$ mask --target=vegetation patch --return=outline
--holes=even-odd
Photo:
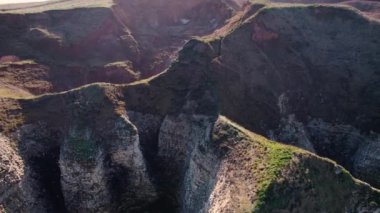
[[[86,139],[80,138],[71,138],[69,141],[70,149],[74,154],[76,158],[80,161],[89,161],[94,160],[95,156],[96,156],[97,146],[95,142]]]
[[[267,185],[264,191],[259,194],[260,200],[256,207],[255,212],[276,212],[280,211],[289,212],[345,212],[345,209],[366,209],[370,212],[375,211],[377,202],[379,198],[379,192],[360,182],[354,179],[347,170],[339,166],[335,162],[305,153],[301,155],[296,154],[294,159],[286,167],[281,173],[279,173],[273,182]]]
[[[265,151],[264,159],[260,159],[260,162],[255,162],[258,164],[265,164],[260,171],[254,171],[261,173],[261,177],[258,181],[257,185],[258,189],[257,198],[258,196],[255,207],[255,212],[266,206],[267,200],[271,198],[269,192],[271,184],[279,178],[281,177],[282,172],[290,163],[293,156],[295,152],[295,148],[283,145],[275,142],[263,140],[261,142]],[[255,169],[259,169],[256,166]]]
[[[254,159],[251,167],[256,181],[256,197],[252,206],[249,212],[343,212],[348,209],[355,210],[361,209],[370,212],[374,212],[379,209],[380,191],[369,186],[355,179],[347,170],[328,159],[322,158],[297,148],[268,140],[264,137],[255,134],[229,121],[227,121],[231,124],[219,129],[219,133],[213,138],[220,141],[229,140],[224,138],[231,136],[240,143],[244,142],[244,138],[249,139],[249,145],[244,147],[244,157]],[[230,146],[228,150],[237,149]]]

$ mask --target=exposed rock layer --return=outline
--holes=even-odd
[[[378,92],[380,43],[379,38],[380,31],[379,22],[365,18],[354,11],[343,7],[311,6],[286,6],[279,8],[265,8],[252,17],[247,19],[234,31],[218,41],[214,41],[212,45],[218,47],[219,55],[211,61],[213,71],[220,90],[222,105],[222,113],[250,129],[280,141],[291,143],[331,158],[348,168],[356,175],[378,186],[379,182],[369,178],[374,174],[378,174],[377,159],[373,154],[366,155],[363,149],[370,146],[375,154],[378,146],[379,122],[379,96]],[[355,158],[373,162],[371,169],[356,165],[364,162]]]
[[[0,208],[21,209],[25,203],[34,212],[68,211],[113,212],[137,211],[186,212],[240,212],[308,211],[325,212],[332,210],[339,212],[379,211],[380,192],[366,184],[355,179],[342,167],[331,161],[299,149],[270,141],[243,128],[220,115],[225,114],[251,130],[310,150],[338,161],[358,176],[376,186],[378,181],[367,174],[377,174],[378,114],[377,88],[378,76],[378,37],[371,36],[380,34],[380,25],[344,8],[328,7],[283,7],[263,8],[252,5],[223,31],[217,33],[221,38],[189,41],[169,70],[154,78],[128,85],[95,84],[62,93],[18,100],[0,99],[7,105],[0,111],[1,125],[7,137],[0,142],[5,143],[4,159],[15,159],[16,169],[6,165],[4,176],[12,177],[4,185],[8,190],[8,184],[16,188],[15,193],[2,193],[0,198],[4,198]],[[345,42],[360,37],[360,43]],[[22,202],[12,203],[12,197],[18,197]],[[5,123],[8,118],[13,122],[10,128]],[[353,25],[358,31],[348,33]],[[338,52],[335,43],[340,43]],[[16,149],[7,144],[14,144]]]
[[[194,0],[179,4],[177,1],[115,1],[114,6],[107,0],[101,0],[86,2],[79,0],[73,1],[69,0],[50,4],[21,12],[17,10],[10,10],[0,13],[1,27],[0,64],[10,61],[15,62],[22,60],[32,60],[47,71],[48,78],[41,76],[28,81],[29,85],[37,82],[34,80],[47,81],[49,86],[34,84],[35,88],[25,90],[34,95],[54,91],[63,91],[94,82],[129,83],[143,77],[149,77],[166,69],[175,58],[178,50],[189,39],[194,36],[202,36],[210,33],[222,25],[235,11],[222,1],[200,1]],[[14,84],[19,83],[6,76],[0,76]],[[7,87],[8,90],[26,89],[22,86],[19,88]],[[44,8],[52,8],[56,4],[56,9],[44,10]],[[27,72],[32,73],[33,69]]]

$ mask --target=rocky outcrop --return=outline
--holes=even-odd
[[[108,212],[111,201],[111,195],[107,185],[105,162],[105,153],[97,147],[96,142],[91,136],[91,130],[87,129],[80,131],[74,127],[69,133],[60,151],[59,161],[59,165],[61,173],[61,181],[62,190],[67,209],[71,212],[78,211],[78,212],[89,211]]]
[[[20,187],[20,199],[14,201],[19,204],[23,203],[32,212],[49,212],[53,211],[64,212],[79,212],[83,211],[98,212],[110,212],[144,208],[156,199],[156,191],[150,180],[140,146],[140,142],[136,127],[123,115],[112,111],[113,105],[105,106],[107,98],[102,94],[103,89],[94,87],[75,92],[65,93],[58,96],[44,97],[40,100],[31,102],[23,106],[30,110],[44,101],[61,102],[63,108],[49,109],[62,112],[51,120],[37,110],[31,110],[32,114],[28,115],[26,123],[19,127],[17,132],[13,134],[21,157],[14,150],[14,155],[20,158],[13,161],[18,167],[8,169],[5,175],[16,175],[15,171],[19,171],[14,181],[13,188]],[[2,202],[4,208],[16,209],[10,200],[7,195],[13,191],[8,189],[1,193],[6,196]],[[105,107],[103,113],[98,112],[100,105]],[[64,102],[69,100],[73,100],[67,106]],[[8,157],[8,153],[4,153],[4,157]],[[95,119],[90,123],[88,119]],[[5,159],[8,163],[10,159]],[[89,97],[98,97],[93,99]],[[6,187],[5,183],[1,185]]]
[[[254,210],[260,202],[274,202],[272,197],[269,201],[261,196],[274,190],[282,190],[285,180],[287,189],[292,191],[305,186],[294,180],[300,174],[297,170],[317,172],[313,178],[322,178],[319,174],[330,175],[327,184],[335,190],[345,190],[333,195],[337,206],[343,206],[350,210],[366,209],[371,211],[378,209],[372,204],[377,202],[379,192],[353,179],[340,167],[310,154],[269,141],[240,127],[223,117],[181,113],[177,115],[169,115],[158,125],[143,124],[142,120],[154,120],[154,116],[131,112],[141,131],[124,117],[115,118],[110,126],[105,121],[106,132],[88,128],[70,127],[63,138],[52,136],[51,126],[31,124],[22,127],[19,133],[22,138],[21,154],[23,160],[9,146],[10,142],[3,140],[7,153],[1,153],[4,165],[11,159],[14,164],[3,172],[8,178],[1,179],[10,183],[2,183],[2,207],[8,211],[16,211],[26,207],[32,212],[76,212],[80,211],[101,212],[116,212],[149,210],[191,212],[222,212]],[[141,152],[139,144],[139,135],[150,135],[149,131],[159,127],[158,147],[156,159],[143,157],[151,150],[147,149]],[[306,198],[311,192],[316,199],[326,199],[325,194],[312,187],[304,191]],[[164,203],[155,203],[154,199],[166,199],[164,192],[174,193],[175,198],[166,207]],[[284,203],[279,206],[260,206],[260,208],[290,208]],[[304,208],[308,201],[301,200],[302,205],[294,204],[293,208]],[[163,168],[162,173],[152,173],[155,167]],[[149,180],[164,177],[168,179],[164,182]],[[330,208],[330,204],[318,207],[321,211]],[[354,195],[348,203],[343,197]],[[283,184],[272,189],[269,184]],[[53,137],[62,143],[52,143]],[[55,148],[59,149],[60,156],[56,156]],[[310,179],[312,185],[317,183],[315,179]],[[102,141],[102,135],[108,140]],[[144,166],[147,160],[149,167]],[[313,163],[308,162],[310,157]],[[159,190],[157,195],[155,189]]]
[[[143,56],[138,66],[141,71],[143,77],[147,77],[156,74],[170,66],[171,62],[175,60],[178,50],[186,43],[184,42],[195,36],[203,36],[211,33],[215,30],[220,27],[238,10],[240,10],[239,6],[234,10],[226,2],[219,0],[215,1],[205,0],[207,1],[194,0],[183,2],[170,0],[156,1],[153,2],[145,0],[139,1],[121,1],[116,1],[119,6],[114,8],[118,17],[123,20],[130,29],[131,33],[138,43]]]
[[[59,163],[61,174],[61,183],[66,206],[70,212],[77,211],[106,212],[111,211],[112,202],[122,201],[124,205],[129,207],[143,201],[148,202],[155,197],[154,189],[148,178],[144,161],[140,148],[139,138],[135,128],[126,118],[120,117],[114,122],[114,127],[107,132],[108,136],[104,136],[108,141],[99,141],[99,138],[93,130],[73,128],[69,132],[60,151],[60,159]]]
[[[222,113],[253,131],[269,136],[276,140],[290,143],[333,159],[348,168],[356,175],[378,186],[379,182],[365,178],[370,175],[370,171],[359,171],[362,167],[354,166],[355,159],[365,158],[360,147],[377,147],[378,123],[378,97],[377,88],[379,80],[377,67],[380,63],[376,56],[379,52],[379,41],[374,36],[380,34],[379,22],[363,17],[353,10],[344,7],[318,6],[290,6],[270,7],[259,10],[254,16],[244,19],[231,27],[232,32],[228,31],[222,39],[210,43],[215,46],[219,46],[219,55],[211,62],[221,96]],[[372,160],[373,165],[377,164],[376,158],[367,158]],[[377,168],[373,167],[372,172],[376,174]],[[358,36],[366,39],[357,41]],[[354,32],[349,29],[353,27],[357,28]]]
[[[0,37],[3,41],[0,47],[0,63],[7,59],[32,60],[48,74],[48,80],[42,76],[22,83],[36,88],[29,92],[33,95],[55,91],[63,91],[94,82],[128,83],[157,74],[168,68],[175,59],[178,51],[188,39],[194,36],[202,36],[208,34],[223,25],[225,21],[233,15],[234,11],[224,1],[205,1],[193,0],[186,3],[168,0],[162,1],[115,1],[114,5],[108,0],[91,1],[73,0],[54,2],[39,6],[24,9],[22,16],[19,11],[10,9],[0,13],[2,35]],[[19,83],[6,76],[0,77],[15,84]],[[31,70],[25,67],[24,71],[30,75],[34,75]],[[22,88],[10,88],[6,90],[15,91]],[[41,84],[46,80],[49,86]]]
[[[357,177],[372,183],[377,183],[378,181],[376,177],[380,176],[379,175],[379,153],[380,147],[379,138],[377,138],[372,140],[366,141],[367,143],[359,148],[358,150],[352,158],[353,158],[353,169],[354,173]],[[374,184],[376,187],[377,185]]]
[[[214,118],[202,115],[189,115],[181,114],[177,116],[167,116],[161,125],[159,139],[159,148],[158,155],[163,162],[167,162],[167,166],[178,178],[178,201],[181,205],[180,212],[198,212],[205,208],[205,203],[212,188],[215,176],[218,166],[218,161],[217,156],[212,152],[211,137],[211,130]]]
[[[24,195],[22,187],[24,168],[23,162],[21,158],[15,150],[11,146],[11,141],[6,137],[0,134],[0,144],[1,148],[0,153],[0,212],[22,212],[26,210],[27,206],[24,202],[26,198]]]
[[[0,188],[9,189],[9,185],[16,186],[16,192],[8,196],[7,192],[1,192],[0,197],[18,197],[22,202],[13,202],[8,199],[2,200],[0,209],[21,208],[24,204],[33,212],[158,212],[276,212],[280,211],[351,212],[379,211],[380,191],[352,177],[349,172],[334,162],[294,147],[271,141],[250,131],[254,131],[334,159],[351,171],[355,175],[376,186],[378,170],[378,98],[377,87],[379,62],[375,56],[378,52],[376,35],[380,33],[379,23],[369,20],[346,8],[321,6],[275,6],[264,8],[260,5],[249,7],[218,34],[218,38],[193,39],[185,45],[176,61],[167,71],[150,79],[126,85],[94,84],[66,92],[27,99],[12,100],[0,112],[0,123],[8,139],[2,141],[7,144],[15,143],[16,150],[6,144],[5,159],[14,158],[18,168],[12,169],[4,160],[5,176],[11,177],[12,181],[4,181]],[[246,129],[220,115],[225,114],[243,125]],[[8,119],[13,122],[8,128],[5,123]],[[356,31],[349,30],[355,25]]]

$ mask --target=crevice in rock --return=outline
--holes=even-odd
[[[152,204],[148,205],[144,211],[150,212],[165,213],[178,212],[179,208],[179,203],[177,193],[179,188],[174,184],[179,181],[174,177],[176,174],[175,169],[170,166],[170,162],[166,161],[158,156],[159,146],[159,138],[160,130],[163,120],[162,116],[141,113],[133,111],[129,111],[128,116],[131,122],[137,127],[139,136],[141,150],[147,167],[147,171],[150,178],[158,193],[158,197]]]
[[[178,186],[175,185],[175,182],[179,181],[179,178],[176,178],[176,169],[170,166],[170,162],[166,162],[158,156],[158,146],[159,130],[153,134],[140,137],[141,141],[142,149],[144,157],[145,158],[149,174],[152,179],[152,182],[156,187],[158,195],[158,199],[149,206],[147,207],[146,211],[150,212],[154,210],[154,212],[160,213],[160,212],[164,213],[178,212],[179,208],[179,202],[177,194],[178,190]]]
[[[60,182],[61,173],[58,165],[59,155],[60,149],[55,149],[41,156],[33,156],[28,159],[28,164],[35,175],[35,180],[37,184],[41,186],[41,192],[44,193],[44,197],[45,197],[50,209],[51,210],[58,213],[66,213],[67,211],[65,207],[64,199]]]
[[[124,189],[128,187],[128,170],[120,165],[116,165],[112,163],[111,156],[108,155],[105,159],[107,166],[107,167],[112,168],[108,175],[109,175],[108,179],[108,183],[112,198],[113,204],[115,206],[119,209],[116,210],[125,209],[123,208],[133,209],[130,205],[131,203],[132,202],[124,199],[125,198],[131,197],[131,195],[127,195],[125,194],[129,192],[125,192]],[[126,204],[124,206],[123,203],[125,203]]]

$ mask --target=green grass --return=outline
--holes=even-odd
[[[266,165],[263,171],[263,177],[257,184],[259,189],[257,194],[258,198],[255,206],[256,210],[261,209],[265,205],[268,198],[268,192],[270,189],[270,185],[277,179],[281,176],[281,171],[289,165],[294,154],[294,149],[275,142],[267,141],[263,141],[262,145],[264,145],[267,152],[265,162],[266,160]]]
[[[271,182],[267,181],[262,182],[261,191],[258,193],[259,199],[254,212],[275,212],[279,211],[292,212],[344,212],[344,209],[355,209],[359,205],[368,206],[375,205],[379,198],[379,192],[362,183],[353,178],[349,172],[332,161],[307,153],[297,155],[297,161],[288,161],[289,153],[283,150],[279,152],[273,150],[269,152],[268,159],[269,164],[275,167],[269,166],[266,177],[271,179]],[[285,169],[286,173],[281,174],[276,172],[280,168]],[[275,158],[271,157],[275,153]]]
[[[213,141],[219,144],[221,149],[232,153],[238,153],[235,157],[242,155],[249,159],[253,159],[244,163],[252,172],[255,178],[256,197],[252,200],[246,200],[243,194],[240,200],[244,201],[241,205],[239,212],[343,212],[344,209],[354,210],[361,206],[368,208],[372,211],[377,208],[380,202],[380,192],[357,180],[346,170],[329,159],[319,157],[313,154],[295,147],[286,145],[266,139],[266,138],[253,133],[226,119],[227,125],[219,125],[213,135]],[[233,152],[238,146],[241,151]],[[246,143],[246,145],[236,146],[240,143]],[[234,143],[229,143],[225,141],[231,141]]]
[[[245,155],[249,156],[252,152],[252,150],[255,150],[255,161],[252,166],[252,171],[255,175],[257,183],[257,199],[253,205],[255,211],[257,211],[265,206],[267,201],[271,185],[280,177],[283,170],[288,167],[295,153],[299,153],[304,152],[297,148],[269,140],[259,135],[253,133],[234,123],[223,117],[221,117],[231,125],[227,125],[220,129],[218,135],[213,136],[215,140],[222,141],[227,137],[232,135],[233,138],[238,141],[244,138],[249,139],[250,145],[247,149]],[[244,205],[248,207],[250,205]]]
[[[69,144],[71,149],[75,155],[76,158],[81,161],[87,161],[94,160],[96,154],[97,148],[96,142],[95,144],[94,142],[81,138],[72,138],[69,140]]]

